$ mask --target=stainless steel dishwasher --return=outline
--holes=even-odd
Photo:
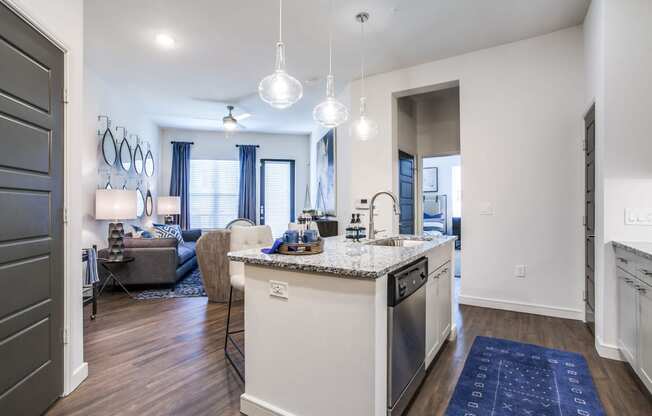
[[[425,356],[426,283],[428,274],[428,259],[424,257],[388,275],[388,404],[388,416],[398,416],[402,415],[424,378],[425,374],[424,360]]]

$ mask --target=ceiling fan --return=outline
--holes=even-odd
[[[228,111],[228,115],[224,116],[222,120],[224,129],[228,131],[233,131],[237,129],[246,129],[246,126],[242,125],[239,121],[250,117],[252,115],[249,113],[245,113],[241,114],[236,118],[233,114],[234,106],[228,104],[226,107]]]

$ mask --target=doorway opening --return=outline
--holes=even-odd
[[[455,256],[455,277],[461,277],[462,178],[460,134],[460,89],[457,80],[443,84],[406,91],[396,95],[396,107],[398,156],[397,177],[398,191],[401,204],[400,233],[457,236]]]

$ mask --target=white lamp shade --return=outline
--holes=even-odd
[[[157,211],[158,215],[177,215],[181,213],[181,200],[179,196],[166,196],[162,197],[157,197]]]
[[[98,220],[124,220],[137,218],[137,194],[135,190],[101,189],[97,189],[95,197],[95,218]]]

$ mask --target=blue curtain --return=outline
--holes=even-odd
[[[173,147],[170,192],[170,196],[181,196],[181,213],[179,217],[178,222],[182,229],[188,229],[190,226],[189,203],[189,180],[191,143],[187,142],[174,142]]]
[[[246,218],[256,222],[256,145],[239,145],[240,174],[239,193],[239,203],[238,216],[241,218]]]

